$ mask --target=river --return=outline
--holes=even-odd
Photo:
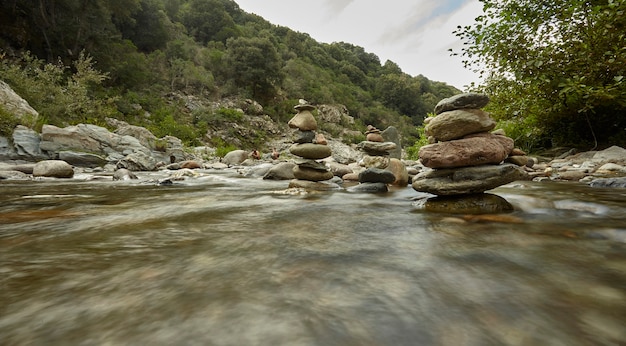
[[[147,182],[151,174],[144,173],[142,181],[125,182],[60,180],[0,182],[0,345],[456,345],[624,345],[626,341],[626,189],[598,189],[577,183],[517,182],[490,191],[508,200],[516,210],[498,217],[469,218],[461,215],[428,212],[416,207],[416,200],[424,196],[410,188],[393,188],[386,194],[357,194],[342,190],[311,193],[287,192],[287,182],[246,178],[228,171],[205,171],[205,176],[163,186]]]

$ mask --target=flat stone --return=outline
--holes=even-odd
[[[429,137],[433,137],[437,141],[446,141],[461,138],[470,134],[482,132],[487,132],[491,130],[495,127],[496,123],[489,115],[490,114],[479,109],[460,109],[442,113],[431,119],[429,123],[425,126],[425,134]]]
[[[384,155],[388,155],[390,151],[396,149],[397,145],[392,142],[380,142],[366,141],[362,141],[357,145],[357,149],[364,151],[370,155],[375,156]]]
[[[449,169],[435,169],[424,171],[413,178],[412,186],[416,191],[445,196],[478,193],[493,189],[499,186],[507,184],[517,180],[529,180],[529,176],[524,170],[517,166],[512,164],[503,164],[501,165],[487,165]]]
[[[418,153],[421,162],[424,166],[432,168],[451,168],[458,167],[475,166],[487,164],[497,164],[503,161],[507,156],[507,151],[500,143],[497,139],[486,137],[474,137],[431,144],[421,147]]]
[[[104,166],[108,161],[103,157],[95,154],[81,152],[67,151],[59,151],[59,159],[67,162],[72,165],[80,167],[88,167],[92,168]]]
[[[296,156],[302,157],[306,159],[311,159],[313,160],[326,158],[331,156],[331,150],[329,146],[325,145],[309,143],[305,143],[301,144],[296,144],[292,145],[289,149],[290,153]]]
[[[311,143],[314,141],[316,134],[314,131],[303,131],[297,130],[299,131],[295,131],[295,135],[293,141],[295,143],[300,143],[298,144],[305,143]]]
[[[321,181],[328,180],[334,177],[333,173],[329,171],[323,171],[316,169],[309,168],[298,166],[294,166],[293,171],[294,177],[299,180],[316,181]]]
[[[294,179],[289,182],[288,188],[301,188],[307,190],[325,191],[330,190],[334,190],[341,189],[341,186],[335,183],[327,181],[317,181],[319,182],[311,181]]]
[[[353,186],[350,187],[346,189],[348,192],[365,193],[381,193],[388,192],[388,188],[387,184],[383,183],[360,183],[360,184]]]
[[[323,162],[307,159],[295,159],[294,162],[298,167],[312,169],[323,171],[328,171],[329,169]]]
[[[438,102],[434,109],[435,114],[439,114],[448,111],[456,110],[461,109],[480,109],[486,106],[489,102],[489,98],[487,95],[478,93],[463,93],[442,100]]]

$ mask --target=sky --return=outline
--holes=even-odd
[[[464,26],[474,23],[474,19],[482,13],[482,4],[477,0],[235,0],[243,11],[257,14],[273,24],[288,27],[296,31],[309,34],[316,41],[325,43],[340,42],[347,42],[364,48],[366,52],[373,53],[379,57],[382,65],[387,59],[396,62],[404,72],[414,76],[421,74],[431,80],[444,82],[463,90],[472,82],[479,82],[478,75],[463,67],[461,56],[450,56],[449,48],[459,52],[462,45],[461,41],[452,33],[458,25]]]

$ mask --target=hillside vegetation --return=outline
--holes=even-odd
[[[232,0],[101,0],[87,1],[65,0],[48,1],[30,0],[11,0],[0,2],[0,78],[8,83],[41,114],[37,125],[48,123],[61,126],[83,122],[103,125],[107,116],[150,128],[158,136],[169,134],[180,138],[190,145],[206,143],[218,146],[232,145],[229,138],[239,136],[237,144],[243,147],[261,146],[270,135],[261,131],[231,131],[231,123],[241,121],[242,115],[233,109],[243,108],[246,99],[257,101],[273,122],[284,123],[294,114],[293,107],[301,97],[314,104],[343,104],[355,120],[354,129],[361,130],[369,123],[379,128],[395,125],[403,135],[405,144],[411,145],[418,137],[417,127],[440,99],[456,94],[460,91],[444,83],[406,74],[392,60],[381,63],[378,57],[358,46],[346,42],[319,43],[307,34],[272,24],[260,17],[243,11]],[[3,124],[15,124],[6,112],[0,112]]]

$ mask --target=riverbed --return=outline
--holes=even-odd
[[[233,171],[206,170],[202,175],[162,187],[147,173],[132,181],[101,181],[53,180],[0,182],[0,345],[526,345],[621,345],[626,341],[626,189],[592,188],[584,184],[564,182],[517,182],[489,191],[507,200],[515,209],[510,213],[477,217],[459,214],[427,212],[415,206],[425,197],[408,186],[377,194],[351,193],[344,189],[309,193],[287,189],[288,182],[246,178]]]

